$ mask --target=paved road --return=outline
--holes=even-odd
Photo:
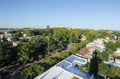
[[[43,63],[41,62],[43,62],[42,58],[41,60],[35,62],[29,63],[25,65],[19,66],[17,68],[13,68],[10,72],[6,77],[3,78],[5,79],[23,79],[23,77],[21,75],[21,71],[26,68],[33,64]],[[76,46],[72,43],[67,46],[68,47],[65,51],[64,49],[64,52],[70,51],[68,50],[72,48]],[[56,53],[51,55],[50,57],[55,57],[59,55],[61,53],[57,52]]]
[[[23,77],[21,75],[21,71],[26,68],[33,64],[37,64],[42,62],[44,60],[39,60],[41,61],[38,61],[26,64],[26,65],[21,66],[16,69],[17,68],[13,68],[7,76],[2,79],[23,79]]]

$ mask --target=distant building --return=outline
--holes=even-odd
[[[19,37],[20,40],[24,39],[28,39],[29,40],[33,37],[35,36],[22,36],[24,37]]]
[[[106,50],[105,44],[104,46],[105,39],[100,38],[95,40],[94,41],[87,44],[86,47],[82,48],[79,52],[76,53],[76,55],[87,59],[88,61],[89,63],[92,57],[92,55],[95,50],[100,50],[98,51],[102,52]],[[108,37],[107,39],[109,39]]]
[[[95,48],[95,49],[100,51],[101,52],[102,52],[106,50],[106,48],[104,44],[104,39],[99,39],[101,38],[97,39],[90,43],[85,46],[88,47]]]
[[[105,64],[109,65],[109,66],[112,66],[112,67],[119,67],[120,68],[120,59],[119,58],[115,58],[115,57],[120,57],[120,48],[117,48],[117,50],[114,53],[113,57],[112,55],[109,55],[109,61],[104,61]],[[114,57],[114,56],[116,56]]]
[[[24,34],[23,33],[23,37],[26,37],[28,35]]]
[[[104,41],[108,43],[110,40],[110,38],[109,37],[105,37]]]
[[[16,42],[12,42],[11,46],[14,47],[18,46],[17,45],[17,43]]]
[[[86,35],[85,37],[82,33],[81,37],[83,37],[79,40],[81,41],[85,41],[86,39]]]
[[[66,29],[70,30],[74,29],[70,27],[65,27]]]
[[[90,76],[92,75],[89,75],[83,72],[78,68],[75,66],[78,65],[83,66],[87,64],[87,60],[83,58],[73,55],[70,56],[54,66],[42,74],[34,78],[37,79],[91,79],[89,78],[93,79],[94,78]]]
[[[10,34],[6,32],[4,34],[0,35],[0,36],[3,41],[7,40],[5,41],[11,41],[12,34]]]
[[[120,60],[116,60],[115,62],[111,61],[103,61],[103,63],[113,67],[117,67],[120,68]]]
[[[114,52],[114,56],[119,56],[120,58],[120,48],[116,48],[118,49]]]
[[[0,35],[1,40],[3,37],[3,35]]]

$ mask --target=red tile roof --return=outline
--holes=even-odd
[[[86,48],[84,48],[80,50],[81,53],[85,53],[84,54],[88,52],[88,49]]]

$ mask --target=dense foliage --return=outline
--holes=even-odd
[[[98,57],[99,57],[103,60],[108,60],[109,54],[111,54],[115,51],[117,47],[120,47],[120,41],[119,36],[120,34],[115,32],[113,34],[109,33],[109,31],[100,30],[96,31],[97,30],[79,29],[71,29],[71,30],[64,28],[49,28],[49,27],[46,29],[31,29],[27,28],[18,30],[11,30],[9,33],[13,34],[11,40],[17,42],[17,47],[11,47],[11,46],[8,41],[5,40],[3,43],[1,40],[0,47],[0,67],[8,66],[17,63],[19,63],[19,65],[25,65],[32,62],[42,60],[43,63],[39,65],[32,65],[29,67],[23,70],[22,74],[24,77],[26,79],[32,78],[41,73],[55,64],[59,62],[65,58],[71,55],[71,54],[75,54],[77,52],[82,48],[86,46],[86,44],[87,44],[97,38],[103,38],[108,37],[111,39],[113,39],[117,41],[115,42],[110,41],[107,43],[105,43],[106,47],[107,48],[105,52],[101,53],[98,50]],[[98,74],[103,76],[105,74],[110,76],[114,78],[115,77],[118,75],[119,71],[118,69],[114,68],[110,68],[111,72],[112,73],[106,73],[109,72],[109,67],[102,63],[100,64],[99,65],[99,70]],[[75,46],[67,51],[66,51],[68,47],[67,47],[70,43],[74,43],[75,45]],[[89,68],[89,64],[88,67],[82,69],[86,72],[87,72]],[[55,57],[52,57],[53,54],[57,52],[59,54]],[[81,39],[84,35],[86,38],[86,40],[82,41]],[[117,39],[115,39],[114,35],[118,36],[117,37]],[[20,37],[23,37],[23,39],[20,39]],[[104,72],[105,69],[108,72]],[[26,34],[26,36],[22,35],[25,34]],[[114,71],[116,70],[117,72]],[[113,73],[115,74],[112,74]]]
[[[44,67],[43,67],[40,65],[35,64],[33,65],[32,65],[27,68],[23,70],[21,74],[23,75],[24,79],[31,79],[40,74],[45,70]]]

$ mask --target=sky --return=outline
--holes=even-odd
[[[47,25],[50,25],[50,27],[66,27],[79,28],[98,29],[118,30],[120,30],[120,0],[0,0],[0,28],[8,27],[11,28],[21,28],[25,27],[40,28],[46,28]]]

